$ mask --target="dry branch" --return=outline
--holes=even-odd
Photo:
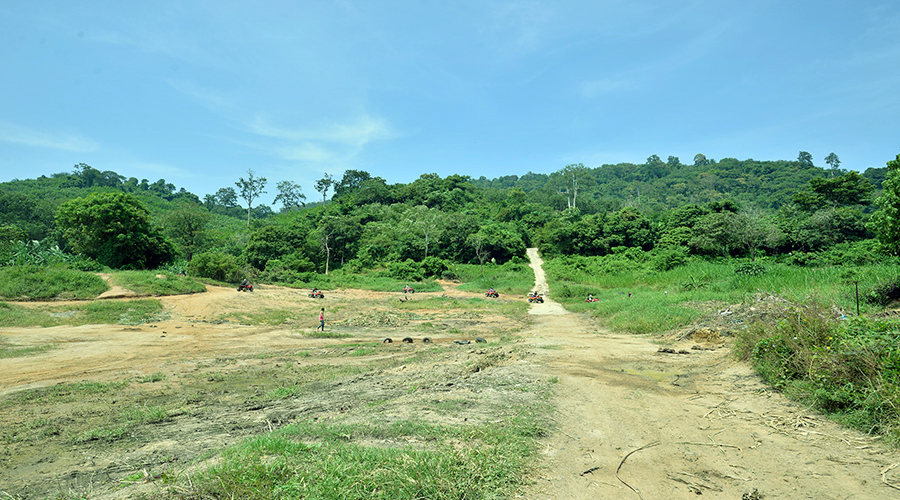
[[[650,447],[658,445],[660,442],[656,441],[640,447],[632,451],[625,455],[619,464],[616,470],[616,475],[617,479],[634,492],[643,500],[641,493],[635,488],[630,485],[626,482],[619,476],[619,472],[625,462],[629,456],[637,452]]]

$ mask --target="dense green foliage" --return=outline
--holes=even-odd
[[[91,193],[87,197],[70,200],[61,205],[57,214],[57,223],[64,237],[75,253],[94,259],[103,264],[115,268],[155,268],[171,260],[175,254],[173,245],[152,227],[149,212],[135,197],[122,193]]]
[[[888,163],[888,171],[884,180],[882,194],[876,200],[879,209],[872,218],[870,228],[877,233],[879,239],[889,253],[893,255],[900,255],[900,153],[896,158]]]
[[[891,227],[887,205],[891,190],[878,194],[883,181],[893,187],[890,169],[868,169],[864,174],[841,170],[833,160],[828,170],[814,166],[807,153],[794,161],[712,160],[699,153],[691,164],[682,164],[678,158],[651,156],[645,164],[569,165],[555,173],[472,179],[466,176],[425,174],[409,184],[391,184],[362,170],[347,170],[340,179],[326,176],[316,184],[322,200],[308,206],[298,183],[280,182],[276,199],[283,207],[279,214],[257,200],[266,191],[263,177],[234,184],[201,198],[165,182],[129,179],[79,163],[71,173],[4,183],[0,201],[0,256],[9,255],[9,243],[41,239],[43,248],[58,248],[113,268],[155,268],[179,258],[194,276],[225,281],[247,278],[290,283],[310,283],[336,271],[383,273],[398,280],[453,279],[453,264],[500,264],[522,256],[526,246],[538,246],[545,255],[604,256],[629,248],[652,252],[657,267],[668,270],[683,264],[689,256],[758,258],[764,256],[797,255],[792,264],[811,265],[810,254],[873,239],[870,229],[884,236]],[[883,206],[870,224],[874,198]],[[19,250],[15,259],[6,258],[0,264],[24,263]]]

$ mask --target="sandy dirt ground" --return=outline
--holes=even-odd
[[[900,453],[876,439],[842,428],[769,390],[747,366],[729,356],[728,338],[676,338],[628,336],[605,331],[585,316],[568,313],[552,299],[535,249],[529,250],[538,290],[544,291],[545,304],[530,304],[530,322],[520,334],[519,348],[528,355],[510,354],[508,363],[524,376],[553,381],[556,430],[541,442],[541,463],[531,485],[517,496],[526,499],[650,499],[669,500],[701,498],[740,500],[781,499],[900,499]],[[163,371],[174,374],[196,371],[199,364],[218,359],[246,359],[247,353],[295,349],[299,341],[307,345],[335,346],[334,339],[305,339],[284,326],[253,326],[220,321],[222,313],[257,300],[260,308],[286,306],[306,300],[306,291],[262,286],[254,294],[236,293],[234,289],[210,287],[207,293],[163,298],[170,319],[150,325],[61,327],[36,329],[0,328],[0,337],[22,346],[52,344],[55,348],[41,354],[0,360],[0,397],[23,390],[74,381],[111,381]],[[290,407],[270,408],[262,424],[271,426],[275,410],[290,416]],[[356,297],[374,292],[333,291],[329,298]],[[79,465],[78,458],[67,461],[60,457],[54,462],[71,468]],[[295,321],[310,323],[308,310],[301,312]],[[443,294],[468,295],[448,285]],[[99,495],[95,498],[128,498],[121,491],[116,495]],[[0,469],[0,499],[4,491],[3,474]],[[114,300],[133,300],[119,292]]]

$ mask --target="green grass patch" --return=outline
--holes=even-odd
[[[23,347],[15,346],[0,338],[0,359],[20,357],[39,354],[48,351],[54,347],[50,345],[43,345]]]
[[[379,350],[373,347],[359,347],[350,352],[350,356],[360,357],[369,356],[377,354]]]
[[[89,324],[107,324],[136,325],[160,321],[168,317],[158,299],[143,299],[124,301],[88,301],[65,305],[42,305],[35,308],[0,302],[0,322],[6,326],[27,327],[45,327],[65,325],[74,326]]]
[[[499,293],[501,298],[508,296],[524,297],[534,289],[535,280],[533,271],[526,261],[511,261],[502,265],[488,264],[484,265],[483,276],[481,266],[469,264],[461,264],[454,267],[464,284],[459,286],[460,290],[483,293],[492,287]]]
[[[97,382],[86,381],[82,382],[68,383],[42,388],[30,389],[18,391],[6,396],[5,401],[13,404],[22,403],[32,403],[36,402],[50,404],[78,399],[88,396],[110,393],[127,386],[129,382]]]
[[[160,296],[197,293],[206,291],[205,286],[191,278],[177,275],[171,271],[161,270],[151,271],[120,271],[112,274],[111,279],[117,285],[133,291],[139,295]]]
[[[249,439],[224,451],[218,464],[192,478],[193,494],[200,497],[260,499],[279,498],[358,499],[414,499],[507,498],[524,486],[528,469],[537,451],[537,438],[547,435],[547,426],[529,415],[498,425],[466,426],[433,426],[417,421],[400,421],[382,426],[306,424],[291,425],[274,432]],[[429,444],[424,447],[413,447],[404,443],[409,437]],[[386,441],[378,446],[365,445],[372,440]]]
[[[874,287],[895,277],[900,270],[896,265],[805,267],[788,265],[769,260],[759,260],[752,266],[755,273],[746,273],[747,263],[738,259],[714,261],[696,259],[667,271],[655,270],[648,255],[632,251],[600,257],[565,257],[548,260],[545,265],[553,298],[572,311],[589,313],[606,326],[619,331],[642,334],[655,333],[687,326],[698,319],[704,312],[696,310],[691,304],[719,302],[724,305],[738,303],[761,291],[771,293],[794,301],[814,296],[845,311],[856,311],[855,281],[859,282],[861,297]],[[882,308],[860,300],[861,313],[876,312]],[[590,292],[601,301],[588,304],[583,301]]]
[[[167,421],[171,419],[166,409],[160,406],[139,406],[127,409],[122,412],[122,419],[127,423],[131,425],[136,424],[149,424]]]
[[[337,332],[333,330],[327,330],[323,332],[317,331],[305,331],[293,332],[303,336],[307,338],[318,339],[332,339],[349,338],[351,335],[347,333]]]
[[[105,281],[95,274],[73,270],[62,266],[42,267],[31,265],[0,267],[0,297],[9,300],[70,300],[94,298],[110,288]]]
[[[297,311],[293,309],[286,309],[266,308],[261,311],[253,312],[234,312],[220,316],[221,320],[231,321],[247,325],[260,325],[275,326],[284,324],[294,322],[297,315]]]
[[[167,378],[167,375],[161,372],[155,372],[155,373],[142,377],[137,380],[140,383],[153,383],[163,381]]]

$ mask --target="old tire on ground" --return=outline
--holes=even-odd
[[[422,341],[424,343],[432,343],[432,339],[429,337],[424,337]]]
[[[391,343],[393,342],[391,338],[387,337],[386,337],[382,339],[382,343]]]
[[[402,339],[403,344],[404,343],[413,343],[413,339],[410,337],[406,337]]]
[[[478,336],[475,340],[476,343],[487,343],[487,340],[483,338],[479,337]]]

